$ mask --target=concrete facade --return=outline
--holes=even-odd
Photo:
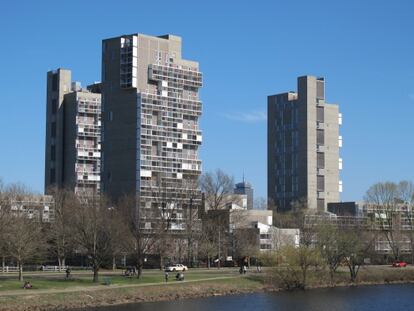
[[[342,138],[339,134],[339,126],[343,121],[337,105],[325,103],[325,79],[311,76],[298,77],[298,91],[268,96],[268,192],[269,208],[281,211],[289,210],[297,201],[313,210],[326,211],[328,202],[338,202],[340,193],[342,189],[342,183],[339,179],[339,172],[342,167],[342,161],[339,157],[339,149],[342,144]]]
[[[201,173],[201,162],[198,156],[198,149],[203,139],[198,124],[201,113],[201,103],[197,92],[202,85],[202,75],[199,71],[197,62],[181,59],[181,38],[173,35],[154,37],[141,34],[132,34],[104,40],[102,47],[103,142],[103,158],[102,181],[103,190],[112,200],[117,201],[125,195],[133,195],[139,198],[138,205],[141,219],[146,229],[152,229],[154,220],[150,219],[151,209],[161,204],[168,204],[170,209],[175,209],[176,220],[182,216],[182,207],[173,199],[178,197],[195,198],[190,202],[194,207],[200,203],[196,181]],[[159,192],[161,188],[165,190],[162,199]],[[178,222],[174,222],[175,229],[180,229]]]
[[[101,104],[101,97],[99,85],[93,85],[85,89],[81,88],[80,83],[71,81],[71,70],[58,69],[47,73],[47,99],[46,132],[45,165],[45,193],[49,193],[48,188],[55,186],[61,188],[66,187],[79,194],[89,192],[100,193],[100,174]]]

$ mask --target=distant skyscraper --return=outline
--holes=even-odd
[[[270,203],[269,207],[275,206],[280,210],[289,210],[295,201],[306,201],[309,208],[325,211],[329,202],[338,202],[340,193],[342,189],[342,183],[339,179],[339,171],[342,167],[342,161],[339,157],[339,149],[342,145],[342,138],[339,134],[339,126],[342,122],[342,116],[339,112],[337,105],[325,103],[325,79],[311,76],[298,77],[298,92],[289,92],[268,97],[268,198]]]
[[[103,173],[102,177],[104,192],[115,201],[125,195],[136,195],[139,199],[140,216],[145,228],[151,229],[155,220],[151,218],[151,207],[159,209],[162,204],[175,205],[175,220],[183,216],[182,204],[176,205],[173,201],[180,191],[188,200],[197,189],[196,182],[201,172],[201,162],[198,155],[198,150],[202,140],[202,135],[198,125],[202,107],[198,92],[202,84],[202,76],[197,62],[181,59],[181,37],[167,35],[156,37],[139,34],[131,34],[109,39],[103,41],[102,73],[103,119]],[[198,195],[198,199],[185,202],[194,206],[201,204]],[[181,230],[180,221],[174,221],[171,228]],[[162,187],[166,192],[162,198],[155,192]]]
[[[247,195],[247,209],[251,210],[252,208],[253,210],[253,194],[254,192],[252,187],[250,183],[246,182],[243,177],[243,181],[235,185],[234,193],[237,194],[242,194]]]
[[[80,88],[80,83],[71,81],[71,70],[58,69],[47,73],[46,143],[45,154],[45,191],[47,194],[49,186],[56,186],[60,188],[67,187],[77,193],[92,192],[100,192],[100,174],[101,102],[100,85],[92,85],[85,89]]]

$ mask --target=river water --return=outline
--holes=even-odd
[[[414,311],[414,284],[405,284],[401,285],[386,285],[368,286],[348,287],[328,289],[319,289],[304,291],[285,292],[275,293],[262,293],[242,295],[213,297],[209,298],[193,299],[163,302],[140,303],[127,305],[92,308],[86,310],[91,311],[185,311],[268,311],[346,311],[391,311],[395,310],[410,311]]]

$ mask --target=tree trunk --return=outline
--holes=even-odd
[[[210,269],[210,258],[211,257],[207,256],[207,268]]]
[[[58,262],[59,272],[63,271],[62,270],[62,265],[60,256],[58,256]]]
[[[93,281],[94,283],[98,283],[99,281],[99,274],[98,276],[99,271],[99,267],[98,267],[94,265],[93,268]]]
[[[334,284],[334,271],[331,267],[329,272],[330,276],[330,281],[332,287]]]
[[[112,261],[112,270],[115,271],[116,269],[116,258],[117,257],[113,256]]]
[[[305,268],[307,267],[303,268],[302,273],[302,288],[304,289],[306,288],[307,276],[307,268]]]
[[[355,283],[356,279],[356,268],[355,266],[351,264],[352,265],[349,265],[350,274],[351,278],[351,282],[354,283]]]
[[[143,268],[143,264],[141,263],[139,263],[138,268],[137,278],[140,279],[141,275],[142,277]]]
[[[192,252],[192,243],[191,238],[188,238],[187,241],[187,255],[188,265],[191,269],[193,267]]]
[[[414,246],[413,239],[412,237],[411,244],[411,252],[412,262],[410,263],[414,264]]]
[[[162,270],[163,270],[164,262],[164,256],[161,252],[160,254],[160,265],[159,269]]]
[[[4,274],[5,270],[5,256],[2,256],[2,271]]]
[[[18,278],[19,276],[19,281],[21,281],[22,283],[23,279],[23,266],[21,262],[19,260],[18,265],[19,271]]]

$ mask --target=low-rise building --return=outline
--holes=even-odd
[[[382,262],[399,258],[406,258],[412,262],[412,251],[414,248],[414,218],[413,207],[406,204],[392,204],[389,206],[382,206],[364,203],[359,205],[363,208],[355,208],[355,215],[347,216],[343,216],[343,210],[339,209],[338,214],[329,213],[308,215],[305,216],[304,225],[304,230],[316,230],[319,224],[330,224],[337,227],[341,230],[359,230],[361,233],[361,238],[366,239],[368,244],[372,245],[372,261]]]
[[[52,196],[48,195],[34,195],[32,196],[25,196],[18,198],[13,198],[8,200],[1,205],[0,204],[0,209],[9,209],[12,215],[15,215],[23,213],[25,215],[30,219],[36,220],[40,222],[54,222],[54,200]]]
[[[291,246],[298,247],[300,242],[300,230],[291,228],[278,228],[274,226],[258,222],[254,226],[259,229],[260,239],[260,251],[279,250],[285,246]]]

